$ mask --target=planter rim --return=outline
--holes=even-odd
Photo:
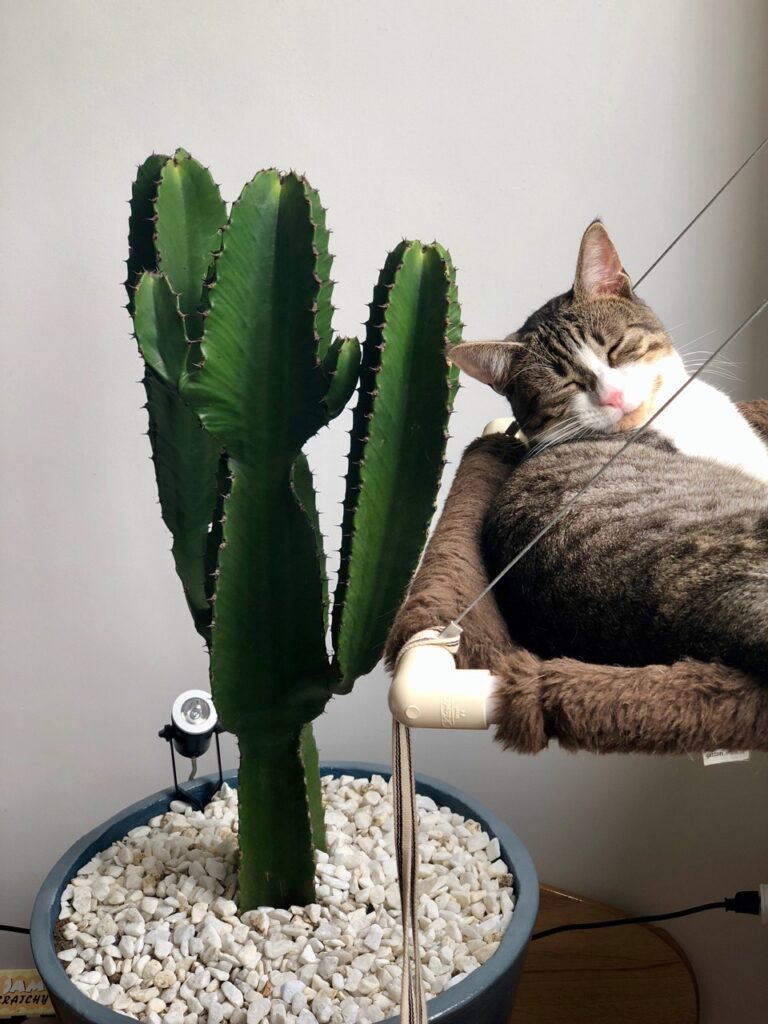
[[[438,1022],[449,1013],[454,1013],[508,973],[527,946],[538,909],[538,876],[528,851],[510,828],[482,804],[455,787],[431,776],[416,772],[415,777],[418,794],[431,797],[437,803],[478,821],[489,834],[499,840],[502,857],[510,868],[514,879],[515,909],[497,951],[482,965],[460,982],[428,1001],[429,1022]],[[57,956],[53,940],[53,930],[58,918],[61,893],[80,868],[99,852],[121,838],[133,828],[166,809],[171,800],[177,798],[171,788],[161,790],[130,805],[93,829],[70,847],[50,870],[37,895],[30,920],[30,938],[34,960],[49,992],[72,1012],[96,1024],[125,1024],[126,1016],[98,1003],[81,993],[70,979]],[[392,773],[390,765],[353,761],[321,762],[321,774],[334,776],[349,775],[361,777],[377,774],[389,780]],[[218,782],[218,775],[207,775],[186,788],[190,794],[210,799]],[[236,789],[237,771],[225,772],[224,781]],[[386,1019],[382,1024],[398,1024],[400,1014]]]

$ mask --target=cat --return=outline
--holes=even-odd
[[[596,482],[554,528],[496,586],[497,601],[515,639],[543,657],[570,656],[587,661],[628,665],[673,661],[686,656],[719,661],[761,675],[768,671],[768,447],[728,397],[712,386],[696,378]],[[500,342],[464,342],[453,348],[449,357],[462,369],[507,397],[529,453],[502,487],[483,524],[482,543],[489,572],[497,574],[688,378],[682,359],[654,312],[637,296],[605,227],[595,220],[583,235],[573,287],[532,314],[519,331]]]

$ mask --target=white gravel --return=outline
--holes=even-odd
[[[402,936],[394,854],[391,788],[381,776],[368,779],[323,777],[328,853],[316,852],[316,903],[305,907],[261,908],[238,915],[236,906],[237,792],[225,785],[202,813],[175,801],[168,812],[135,829],[84,866],[63,892],[60,918],[64,944],[58,955],[71,979],[84,994],[119,1012],[152,1024],[369,1024],[397,1014],[401,980]],[[419,916],[424,974],[428,996],[436,995],[484,963],[496,950],[513,912],[512,879],[497,844],[475,823],[419,795]]]

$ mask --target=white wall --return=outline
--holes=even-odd
[[[544,299],[568,286],[581,230],[599,212],[615,236],[630,272],[637,276],[763,135],[768,121],[768,7],[760,0],[642,0],[638,3],[550,2],[258,2],[6,0],[0,7],[2,142],[2,609],[0,922],[25,922],[36,887],[55,858],[78,836],[118,808],[168,781],[167,751],[155,735],[179,689],[206,683],[206,662],[188,618],[156,503],[136,354],[122,306],[127,205],[133,170],[148,152],[183,145],[212,167],[229,200],[261,165],[305,169],[329,207],[338,280],[336,329],[356,332],[384,252],[403,235],[444,240],[458,263],[468,338],[506,333]],[[530,848],[543,879],[641,914],[711,900],[768,879],[767,762],[758,755],[747,765],[704,769],[696,759],[568,755],[554,748],[533,759],[503,754],[486,735],[418,736],[416,765],[481,797],[513,825]],[[714,330],[697,349],[713,344],[763,296],[768,281],[767,156],[765,152],[642,289],[683,343]],[[670,927],[691,956],[701,984],[705,1024],[748,1024],[766,1019],[768,932],[750,919],[711,915]],[[385,676],[378,670],[321,718],[317,733],[326,758],[389,758]],[[738,396],[768,395],[767,320],[734,344]],[[454,465],[462,448],[504,404],[472,382],[460,393],[450,452]],[[330,522],[336,520],[345,440],[339,427],[313,449]],[[0,966],[26,962],[25,942],[5,935],[0,946]]]

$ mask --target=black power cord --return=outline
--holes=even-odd
[[[564,932],[606,928],[626,925],[652,923],[680,918],[711,910],[718,909],[744,914],[760,915],[762,910],[761,893],[757,890],[739,891],[734,897],[716,902],[712,902],[668,913],[616,919],[603,921],[556,926],[533,934],[530,941],[534,941]]]
[[[738,891],[734,897],[668,913],[616,919],[598,922],[570,924],[558,926],[535,933],[530,937],[533,941],[564,932],[613,927],[625,925],[650,923],[680,918],[715,909],[721,909],[741,914],[760,915],[764,912],[761,892],[757,890]],[[0,924],[0,931],[28,935],[29,928]]]

